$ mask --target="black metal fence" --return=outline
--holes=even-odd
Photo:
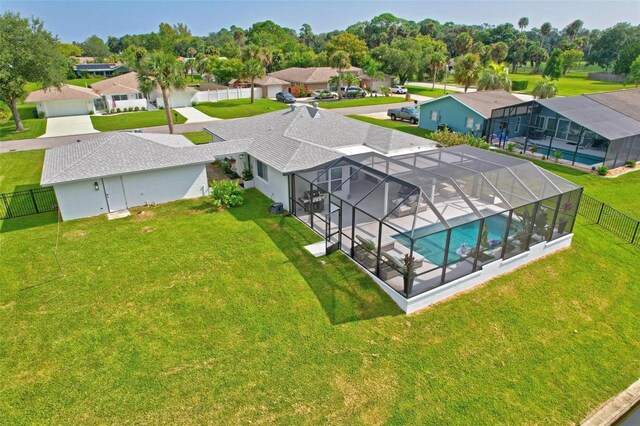
[[[0,194],[0,220],[8,219],[52,211],[56,211],[58,207],[57,202],[53,188],[48,187],[9,193],[4,193]]]
[[[632,244],[640,246],[640,222],[600,201],[583,193],[578,213],[595,223]]]

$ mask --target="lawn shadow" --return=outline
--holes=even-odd
[[[397,306],[381,289],[346,256],[340,252],[318,258],[313,257],[303,246],[319,241],[320,237],[292,216],[269,215],[268,210],[271,201],[256,190],[248,190],[246,194],[244,208],[231,208],[228,212],[239,221],[251,221],[258,225],[296,268],[305,280],[321,305],[331,323],[335,325],[387,316],[401,315],[402,311]]]
[[[58,219],[58,211],[49,212],[14,218],[0,221],[0,233],[5,233],[27,229],[56,223]]]

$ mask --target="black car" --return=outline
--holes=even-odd
[[[292,94],[285,92],[278,92],[276,95],[276,100],[280,102],[287,103],[293,103],[297,100],[296,99]]]

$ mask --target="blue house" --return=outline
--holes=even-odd
[[[489,128],[488,124],[492,110],[524,102],[510,93],[500,90],[494,91],[483,91],[463,93],[452,93],[445,96],[420,103],[420,114],[419,127],[427,130],[434,131],[441,129],[445,126],[452,131],[463,133],[472,133],[479,137],[485,135]]]

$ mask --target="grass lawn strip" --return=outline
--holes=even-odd
[[[393,121],[389,119],[379,119],[371,117],[356,115],[347,115],[347,117],[353,118],[370,124],[374,124],[383,127],[389,128],[411,134],[417,136],[428,138],[428,134],[432,133],[426,130],[402,121]]]
[[[443,89],[437,88],[432,89],[427,87],[406,85],[408,86],[405,86],[408,90],[410,94],[414,94],[419,95],[426,96],[434,98],[440,97],[450,92]]]
[[[327,101],[319,101],[319,108],[330,109],[365,106],[378,105],[391,104],[407,102],[404,97],[396,96],[392,96],[384,97],[386,96],[370,97],[352,99],[347,99],[335,101],[331,100]]]
[[[39,185],[44,158],[45,150],[32,150],[26,151],[11,152],[0,154],[0,193],[12,192],[41,187]]]
[[[557,87],[559,96],[573,96],[588,93],[600,92],[624,89],[626,87],[621,83],[599,81],[586,79],[588,72],[572,72],[558,79]],[[529,81],[528,88],[521,93],[531,94],[537,82],[543,79],[541,75],[537,75],[519,72],[510,74],[510,79],[516,81],[520,81],[524,80]]]
[[[255,99],[255,103],[251,104],[249,99],[243,99],[229,100],[214,102],[202,102],[195,106],[195,108],[211,117],[227,119],[246,117],[252,116],[284,109],[289,108],[285,104],[268,99],[261,99]]]
[[[16,132],[16,127],[12,114],[5,120],[0,121],[0,141],[27,139],[35,138],[44,134],[46,130],[47,119],[34,118],[34,112],[37,110],[33,104],[18,104],[18,110],[25,130],[22,132]]]
[[[152,111],[147,111],[131,112],[112,115],[92,115],[91,120],[94,128],[99,131],[111,131],[132,129],[157,126],[167,125],[166,114],[165,110],[156,110]],[[174,119],[174,124],[181,124],[186,122],[186,118],[173,109]]]

